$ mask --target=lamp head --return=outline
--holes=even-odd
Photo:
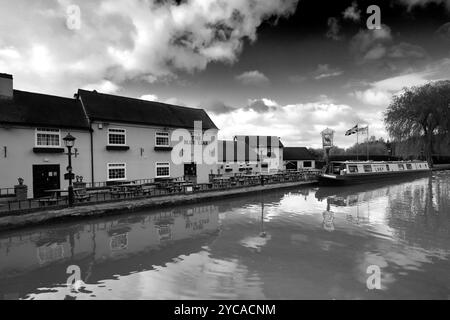
[[[66,147],[70,147],[70,148],[74,146],[76,138],[74,137],[69,133],[63,138],[64,143]]]

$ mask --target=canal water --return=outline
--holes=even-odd
[[[27,229],[0,233],[0,299],[315,299],[399,299],[422,298],[450,299],[450,172],[437,172],[419,179],[341,188],[309,187],[281,190],[198,204],[88,220],[79,220]]]

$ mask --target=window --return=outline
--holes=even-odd
[[[386,170],[389,171],[390,171],[390,168],[388,164],[386,164]]]
[[[169,133],[165,132],[156,132],[156,136],[155,140],[156,146],[163,147],[168,147],[170,146],[169,139]]]
[[[406,168],[409,170],[412,170],[412,164],[406,164]]]
[[[364,165],[363,168],[364,168],[364,172],[368,173],[371,172],[372,172],[372,166],[370,165]]]
[[[157,178],[161,178],[170,177],[170,164],[168,163],[156,163],[156,176]]]
[[[108,164],[108,180],[111,181],[122,180],[126,180],[126,164],[124,163],[110,163],[112,164]]]
[[[399,171],[400,170],[404,170],[404,165],[402,164],[398,164]]]
[[[61,134],[59,129],[51,129],[37,128],[36,131],[36,147],[60,147],[61,145],[60,140]]]
[[[312,162],[310,161],[304,161],[303,163],[303,167],[306,168],[311,168],[312,166]]]
[[[358,173],[358,169],[356,165],[349,165],[349,172],[352,173]]]
[[[108,130],[108,144],[111,145],[119,145],[123,146],[126,145],[126,131],[127,130],[123,129],[112,128]]]

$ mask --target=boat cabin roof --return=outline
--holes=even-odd
[[[364,165],[373,164],[396,164],[415,163],[426,163],[426,161],[414,160],[412,161],[332,161],[329,163],[334,164],[340,164],[338,165],[347,164],[360,164]]]

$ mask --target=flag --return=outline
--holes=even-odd
[[[358,125],[355,125],[354,127],[346,131],[345,136],[348,136],[354,134],[358,132]]]
[[[362,128],[358,128],[358,132],[362,133],[363,134],[367,134],[368,132],[368,126]]]

